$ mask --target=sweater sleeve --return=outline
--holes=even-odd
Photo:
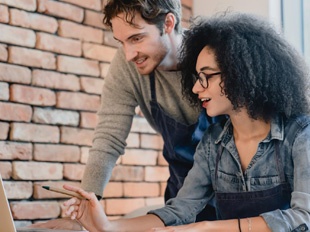
[[[132,76],[131,78],[130,75],[136,75],[125,59],[124,54],[120,48],[111,63],[108,75],[104,80],[104,85],[101,97],[101,105],[98,114],[98,123],[95,129],[92,148],[91,148],[82,181],[82,188],[88,191],[92,191],[96,194],[101,196],[104,188],[111,176],[112,171],[119,156],[124,153],[126,142],[131,126],[137,103],[133,90]]]

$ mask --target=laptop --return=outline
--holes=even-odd
[[[9,204],[4,187],[4,186],[1,175],[0,173],[0,232],[25,232],[23,231],[32,232],[50,232],[48,231],[55,232],[72,232],[72,230],[65,230],[41,228],[32,228],[26,227],[18,228],[16,229],[11,212]]]

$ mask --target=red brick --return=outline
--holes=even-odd
[[[91,10],[101,11],[102,7],[101,9],[101,1],[99,0],[61,0],[61,1],[70,3],[80,6],[84,8],[93,9]]]
[[[4,184],[4,188],[5,188],[8,199],[26,199],[31,197],[33,193],[33,189],[32,182],[28,181],[28,182],[7,181],[5,181]]]
[[[143,167],[133,166],[125,166],[117,165],[119,166],[115,166],[112,172],[111,181],[143,181],[144,179],[144,169]]]
[[[54,92],[48,89],[39,88],[14,84],[10,86],[11,96],[11,101],[19,102],[24,103],[35,105],[48,106],[52,106],[56,104],[56,96]]]
[[[100,71],[101,75],[99,75],[103,78],[105,78],[107,76],[109,69],[110,65],[107,63],[100,63]]]
[[[30,84],[31,82],[31,72],[29,68],[26,68],[14,65],[0,63],[0,79],[1,81],[10,82],[14,82],[26,84]]]
[[[117,48],[112,48],[108,46],[92,44],[90,43],[84,43],[83,46],[83,53],[86,58],[88,58],[105,62],[111,62],[117,50],[115,49]]]
[[[124,183],[124,196],[127,197],[155,197],[160,196],[160,187],[158,183],[142,183],[126,182],[128,183]]]
[[[32,144],[30,143],[20,143],[9,141],[0,141],[0,161],[1,159],[6,160],[31,160],[32,158]]]
[[[101,44],[103,41],[103,31],[100,29],[92,28],[94,27],[85,26],[75,23],[63,20],[62,20],[60,21],[59,22],[59,28],[58,33],[60,36],[78,39],[84,41],[97,43]]]
[[[81,112],[80,115],[81,120],[80,121],[80,127],[85,128],[89,128],[94,129],[97,124],[98,120],[98,117],[96,113],[85,112]]]
[[[168,166],[168,163],[164,157],[162,151],[159,152],[158,161],[157,162],[159,166]]]
[[[88,163],[87,162],[89,154],[89,149],[91,148],[87,147],[81,147],[81,156],[80,163],[84,164]]]
[[[16,104],[8,102],[0,102],[0,120],[14,121],[29,122],[30,122],[32,115],[32,110],[31,106],[19,104]]]
[[[134,116],[133,121],[131,128],[131,132],[136,132],[152,134],[156,134],[156,132],[149,124],[146,120],[145,118],[141,117],[135,117]]]
[[[34,124],[16,123],[12,123],[11,126],[10,140],[28,141],[31,142],[41,142],[58,143],[59,141],[60,134],[59,133],[59,128],[55,126],[39,125]]]
[[[127,148],[139,148],[140,146],[140,135],[136,133],[129,133],[129,134],[126,140],[127,146]]]
[[[81,180],[83,176],[85,168],[85,165],[79,164],[64,164],[63,168],[64,168],[63,174],[65,179],[72,180]]]
[[[103,192],[103,195],[101,195],[105,198],[111,198],[122,197],[124,196],[123,183],[121,182],[109,182],[106,186]]]
[[[167,182],[165,181],[166,182],[162,182],[160,183],[161,187],[161,196],[164,196],[165,195],[165,191],[167,186]]]
[[[61,142],[67,144],[83,145],[90,146],[92,145],[93,131],[94,130],[83,129],[67,127],[61,127]]]
[[[162,137],[159,135],[153,135],[145,134],[141,134],[141,148],[156,149],[161,150],[163,148],[163,144]]]
[[[4,5],[0,5],[0,22],[3,23],[8,23],[9,21],[9,12],[8,7]]]
[[[62,92],[58,92],[57,95],[57,102],[56,106],[59,108],[73,109],[78,110],[85,110],[92,111],[96,112],[99,108],[100,104],[100,96],[91,95],[82,93]]]
[[[8,136],[9,128],[9,123],[0,122],[0,140],[6,140]]]
[[[7,61],[8,57],[8,55],[7,46],[2,44],[0,44],[0,61]],[[1,17],[1,13],[0,11],[0,15]],[[0,8],[1,10],[1,5]]]
[[[151,150],[133,149],[126,149],[125,152],[124,156],[122,158],[122,164],[127,165],[156,165],[157,163],[158,152],[156,151]]]
[[[81,77],[80,79],[81,89],[81,90],[86,92],[88,93],[92,93],[100,95],[101,94],[104,82],[102,79],[98,78]]]
[[[0,162],[0,173],[1,175],[3,180],[8,179],[10,179],[12,175],[12,166],[11,162]]]
[[[58,56],[57,59],[57,63],[58,65],[57,70],[61,72],[65,72],[77,74],[93,76],[97,76],[97,78],[100,74],[99,69],[99,65],[98,61],[84,59],[82,58],[77,58],[65,56]]]
[[[16,47],[9,47],[9,62],[12,63],[19,64],[27,66],[36,67],[47,69],[56,69],[56,60],[55,55],[49,52],[45,52],[37,50],[24,48]]]
[[[167,180],[169,176],[169,172],[168,167],[145,167],[145,180],[148,181],[152,182],[165,181]]]
[[[82,52],[82,48],[81,41],[70,39],[44,33],[37,33],[37,39],[36,48],[62,54],[70,55],[75,56],[81,56]]]
[[[40,202],[14,202],[10,203],[11,209],[13,216],[14,219],[42,219],[57,218],[60,214],[60,207],[58,202],[54,201],[52,202],[42,201]]]
[[[35,182],[34,185],[34,192],[33,197],[36,199],[44,199],[53,198],[51,199],[58,198],[70,198],[69,196],[51,191],[45,190],[47,189],[42,188],[42,186],[49,186],[58,188],[62,189],[64,184],[69,184],[75,186],[80,187],[80,183],[79,182],[65,181],[45,181],[41,182],[41,181],[39,182]]]
[[[160,208],[164,206],[165,202],[163,197],[158,197],[154,198],[146,198],[145,201],[147,206],[151,206],[153,207]]]
[[[9,85],[8,83],[0,82],[0,100],[7,100],[5,101],[9,100]]]
[[[116,40],[115,41],[113,33],[109,30],[110,31],[105,31],[103,40],[103,44],[109,46],[113,47],[118,48],[120,47],[120,43]]]
[[[0,24],[0,32],[1,30],[0,37],[0,42],[11,44],[15,44],[17,45],[29,47],[33,47],[35,46],[35,42],[36,40],[34,31],[27,29],[20,28],[6,25],[2,24]]]
[[[35,85],[47,88],[56,89],[60,89],[74,91],[79,91],[80,89],[80,83],[79,79],[76,75],[68,74],[62,74],[57,72],[40,70],[34,70],[32,73],[32,85]]]
[[[13,178],[16,180],[61,180],[63,177],[63,168],[62,164],[58,163],[38,162],[28,162],[14,161],[13,164]]]
[[[58,24],[56,19],[44,15],[32,13],[28,13],[28,12],[15,9],[11,9],[10,12],[10,24],[13,25],[36,30],[41,31],[49,32],[50,33],[54,33],[56,32],[58,28]]]
[[[83,18],[84,18],[84,12],[82,8],[74,6],[74,5],[62,3],[57,1],[45,0],[38,0],[38,12],[40,12],[51,15],[67,19],[78,22],[82,22]]]
[[[103,23],[103,13],[99,12],[97,12],[89,10],[85,10],[85,14],[84,21],[83,23],[87,25],[97,27],[103,29],[108,29]]]
[[[22,9],[29,11],[35,11],[36,9],[36,0],[21,0],[23,1],[17,0],[0,0],[0,4],[4,4],[10,6]]]
[[[78,126],[79,122],[79,113],[74,111],[59,110],[55,109],[45,108],[38,108],[36,107],[33,114],[32,121],[38,123],[57,125],[59,125]]]
[[[33,151],[34,160],[39,161],[63,162],[78,162],[80,159],[80,150],[78,146],[73,146],[57,144],[58,145],[48,144],[35,144],[34,147],[34,153]]]
[[[107,199],[106,201],[106,205],[105,210],[107,214],[112,215],[121,215],[126,214],[140,208],[145,206],[145,202],[144,199],[140,198],[136,198],[138,199]]]

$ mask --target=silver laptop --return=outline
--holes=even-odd
[[[46,232],[50,232],[48,231],[57,232],[67,232],[71,230],[48,229],[40,228],[31,228],[25,227],[16,229],[15,226],[8,201],[7,198],[2,179],[1,174],[0,175],[0,232],[21,232],[25,231],[30,232],[41,232],[39,231]]]

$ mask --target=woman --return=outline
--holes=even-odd
[[[262,20],[245,14],[228,14],[201,21],[191,27],[183,43],[181,61],[183,93],[195,104],[200,103],[209,116],[227,115],[228,121],[221,123],[216,123],[209,128],[196,150],[194,164],[176,198],[170,199],[165,207],[157,210],[150,211],[148,215],[132,219],[109,221],[94,195],[72,186],[65,186],[66,189],[80,193],[90,201],[73,198],[65,203],[68,208],[67,214],[81,222],[89,231],[138,231],[150,229],[152,231],[264,231],[308,231],[310,226],[310,125],[308,93],[309,76],[304,62],[290,45],[282,39],[272,27]],[[217,211],[217,221],[205,221],[195,223],[195,217],[208,203],[212,203]]]

